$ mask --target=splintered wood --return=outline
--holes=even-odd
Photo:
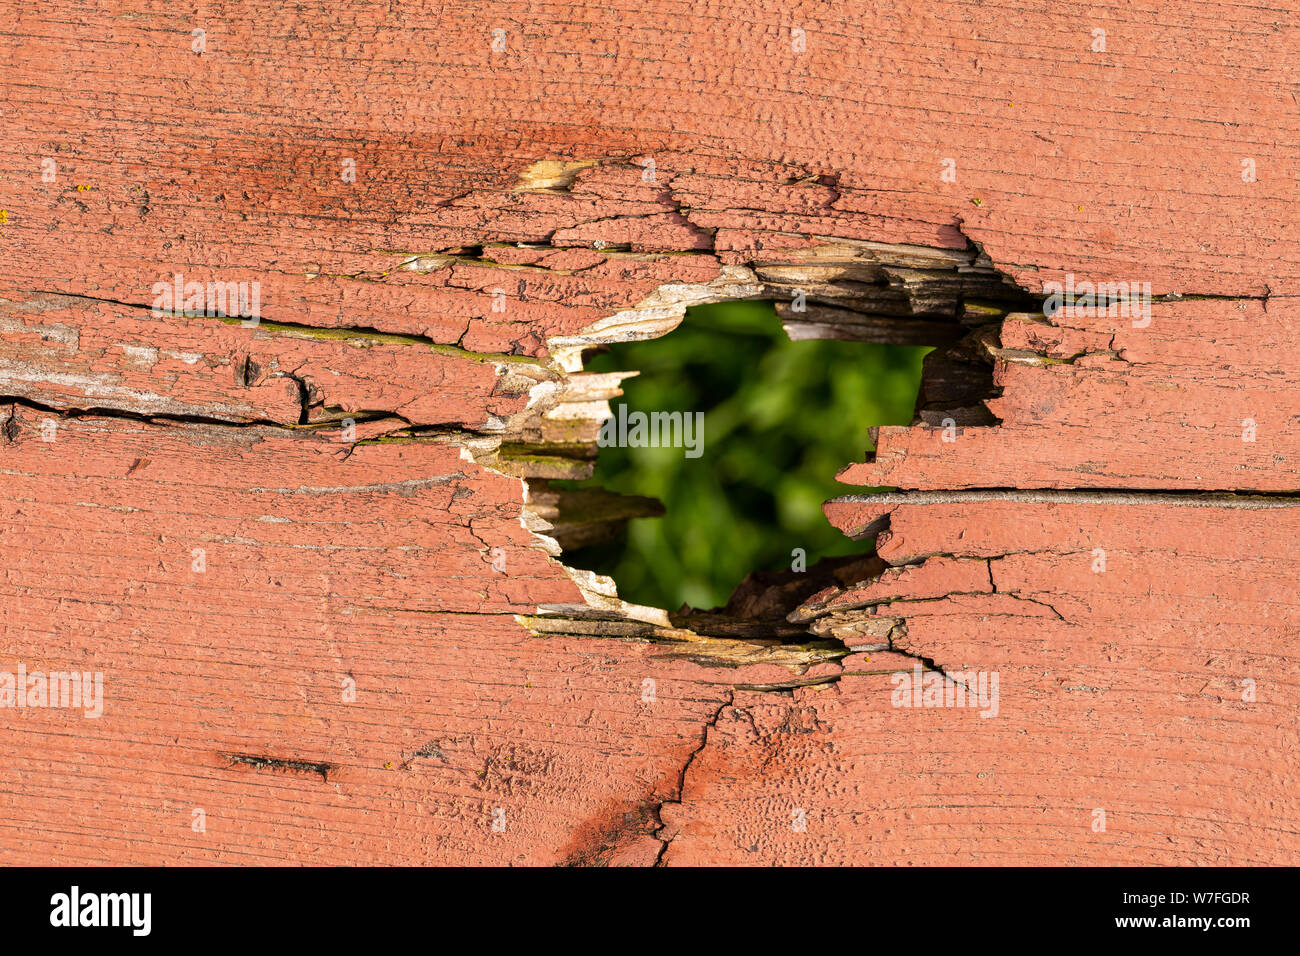
[[[954,2],[799,9],[730,2],[653,12],[638,4],[520,6],[309,2],[278,10],[241,1],[195,15],[164,2],[53,1],[14,8],[1,38],[6,123],[0,158],[0,861],[11,864],[346,863],[421,864],[1285,864],[1300,860],[1300,604],[1294,542],[1300,534],[1300,246],[1295,11],[1181,1],[1148,10]],[[914,425],[874,429],[826,516],[867,553],[798,572],[752,576],[722,610],[680,613],[624,603],[610,580],[565,567],[563,549],[602,540],[658,503],[553,485],[589,475],[621,375],[583,372],[587,349],[668,333],[692,304],[770,297],[791,337],[931,345]],[[1132,292],[1096,305],[1082,289]]]

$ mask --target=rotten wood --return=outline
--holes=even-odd
[[[0,858],[11,863],[1293,863],[1298,857],[1296,589],[1296,297],[1300,290],[1292,60],[1300,41],[1290,10],[1191,2],[1086,11],[954,2],[789,12],[729,4],[659,16],[606,4],[529,11],[493,0],[468,12],[370,2],[268,11],[243,2],[195,15],[161,2],[55,1],[18,10],[2,36],[7,129],[0,151],[0,670],[103,672],[103,715],[50,707],[4,709],[0,729]],[[794,576],[753,576],[719,612],[677,614],[623,603],[611,581],[564,566],[562,549],[598,539],[654,503],[558,493],[549,482],[590,474],[598,429],[623,376],[583,372],[589,349],[668,333],[694,303],[771,297],[790,336],[931,345],[915,423],[876,430],[827,517],[875,553]],[[1108,311],[1044,312],[1048,282],[1150,282],[1150,321]],[[998,674],[998,708],[895,706],[898,674],[954,683]],[[156,284],[258,283],[260,316],[156,303]]]

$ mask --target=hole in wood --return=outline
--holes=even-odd
[[[868,426],[912,422],[926,347],[788,338],[771,302],[747,301],[692,307],[679,328],[659,339],[613,345],[588,358],[586,370],[604,373],[637,370],[622,383],[623,396],[610,401],[612,415],[603,425],[594,475],[586,482],[557,482],[550,487],[567,493],[566,508],[580,521],[563,545],[566,564],[612,576],[624,601],[679,610],[723,608],[736,588],[752,571],[805,573],[826,558],[861,558],[871,544],[849,540],[826,521],[821,504],[848,490],[833,479],[838,469],[869,451]]]
[[[695,305],[678,329],[664,296],[687,294],[665,290],[636,309],[561,343],[576,373],[536,432],[542,441],[503,443],[498,461],[527,478],[528,512],[542,533],[554,539],[590,607],[552,606],[528,621],[530,627],[551,632],[653,634],[691,641],[690,635],[805,646],[814,634],[786,618],[804,599],[832,584],[846,585],[876,577],[885,567],[862,540],[836,539],[819,506],[850,490],[833,479],[844,465],[871,457],[874,426],[885,424],[976,427],[998,424],[984,403],[998,394],[993,371],[1003,319],[1012,312],[1037,312],[1043,303],[1009,281],[973,244],[963,251],[836,241],[807,251],[799,263],[757,261],[730,273],[730,286],[693,302],[727,300],[721,308]],[[622,375],[640,375],[625,384],[627,395],[618,392]]]

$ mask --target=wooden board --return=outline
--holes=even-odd
[[[57,0],[12,8],[0,33],[5,136],[0,137],[0,696],[6,672],[102,673],[102,715],[71,707],[0,707],[0,859],[7,863],[668,863],[1294,863],[1300,855],[1295,580],[1300,252],[1294,10],[1205,3],[773,5],[305,3],[281,9],[236,0],[191,12],[160,1]],[[581,372],[584,347],[668,332],[692,303],[773,297],[791,335],[937,344],[916,425],[881,429],[826,514],[850,536],[876,537],[878,555],[821,590],[748,595],[749,625],[623,605],[606,584],[563,566],[564,507],[545,482],[589,471],[597,427],[619,378]],[[1149,315],[1040,311],[1050,282],[1149,283]],[[923,684],[998,678],[998,707],[896,706],[894,691],[918,669]],[[257,317],[212,305],[208,283],[256,284]],[[205,290],[197,303],[159,301],[179,278]]]

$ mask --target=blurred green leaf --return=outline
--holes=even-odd
[[[830,526],[821,510],[822,501],[853,491],[833,479],[843,465],[862,460],[869,448],[868,426],[909,423],[912,419],[925,349],[829,341],[789,341],[770,302],[738,302],[692,308],[675,332],[659,339],[618,345],[587,363],[591,371],[639,370],[641,374],[624,382],[625,397],[610,402],[631,410],[705,412],[703,456],[689,460],[680,448],[601,448],[592,483],[625,494],[650,495],[665,503],[666,517],[632,520],[622,541],[565,554],[569,564],[613,575],[625,600],[673,609],[684,603],[700,609],[724,604],[734,588],[751,570],[789,568],[793,548],[805,549],[809,567],[821,557],[856,553],[865,549]]]

